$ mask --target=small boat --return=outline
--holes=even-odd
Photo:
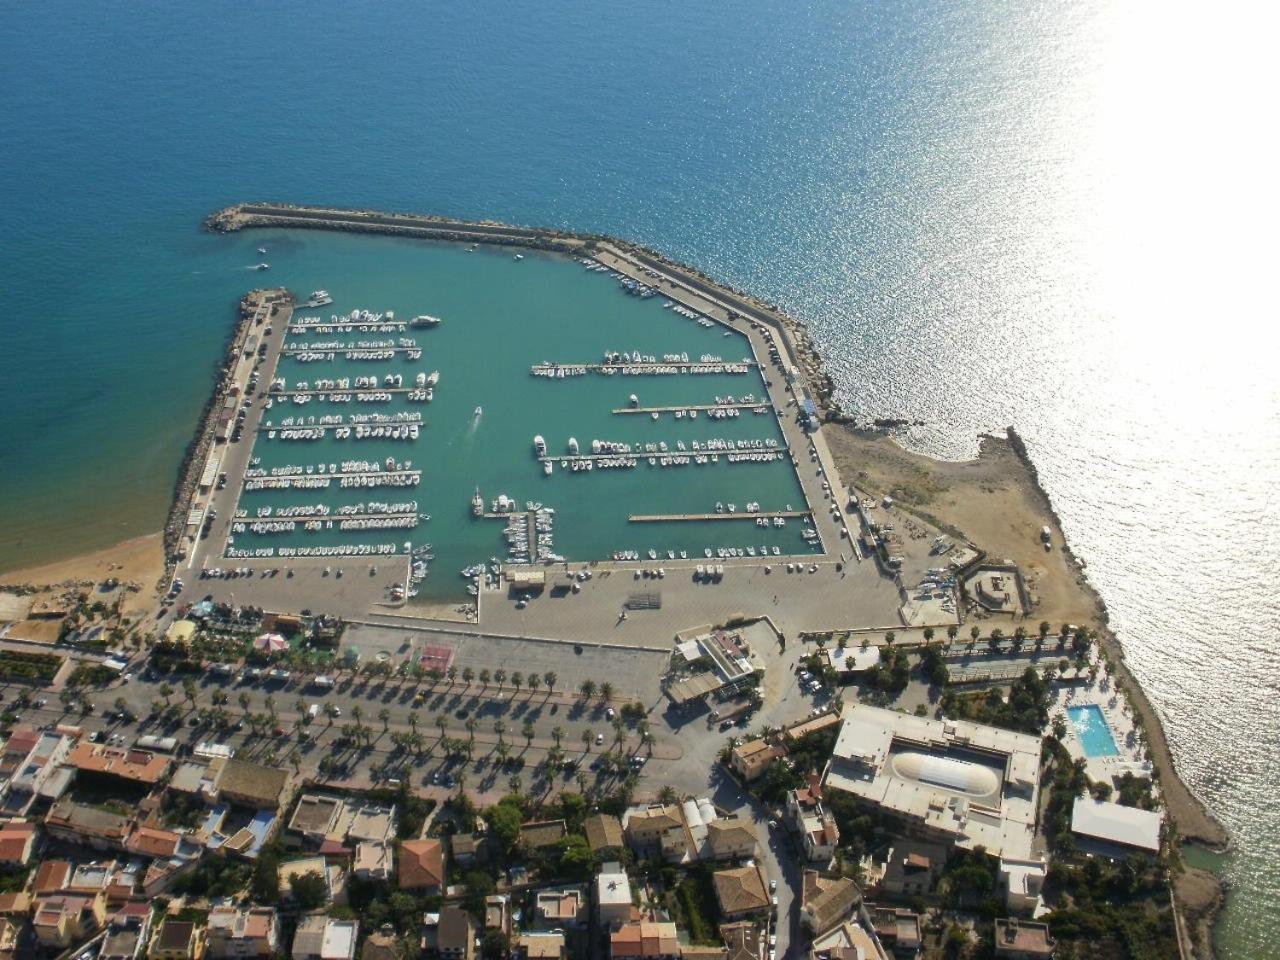
[[[516,261],[520,261],[524,259],[523,254],[516,253],[513,258]]]
[[[258,247],[256,252],[263,256],[267,253],[267,249],[264,247]]]
[[[477,406],[474,411],[474,417],[479,417],[483,414],[482,406]]]
[[[553,471],[553,465],[552,461],[548,460],[544,462],[544,475],[548,476],[552,475]]]
[[[264,271],[270,269],[270,264],[265,262],[261,262],[256,265],[253,269],[260,271]]]
[[[440,317],[429,315],[418,315],[411,320],[410,325],[413,327],[433,327],[438,325],[442,322]]]

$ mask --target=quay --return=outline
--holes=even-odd
[[[531,365],[531,374],[553,378],[556,371],[576,371],[606,373],[639,371],[644,372],[673,370],[677,367],[681,373],[746,373],[749,369],[759,367],[759,361],[744,359],[729,361],[672,361],[601,363],[559,363],[545,362]]]
[[[650,522],[740,520],[749,520],[781,518],[790,519],[809,518],[812,511],[760,511],[756,512],[731,513],[727,512],[637,515],[629,515],[629,522],[639,523]]]
[[[403,393],[409,393],[426,389],[425,387],[392,387],[376,386],[378,387],[343,388],[295,390],[272,390],[269,395],[273,397],[278,397],[304,395],[346,395],[360,393],[384,393],[388,394]]]
[[[702,412],[720,410],[746,409],[764,412],[770,409],[772,405],[767,402],[758,403],[736,403],[647,407],[635,407],[617,408],[612,410],[612,414],[639,414],[670,413],[694,411]]]

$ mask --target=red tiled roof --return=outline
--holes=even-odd
[[[38,894],[60,890],[69,882],[72,872],[72,866],[70,862],[62,860],[53,860],[42,863],[37,870],[36,877],[32,887],[32,893]]]
[[[403,889],[414,889],[443,886],[445,878],[443,848],[441,842],[435,839],[405,841],[400,844],[399,871],[399,886]]]

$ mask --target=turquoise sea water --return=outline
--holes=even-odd
[[[1066,711],[1077,735],[1081,741],[1087,757],[1107,757],[1119,755],[1119,751],[1108,723],[1100,707],[1094,704],[1070,707]]]
[[[717,397],[763,397],[762,372],[650,376],[598,375],[554,379],[530,376],[530,365],[542,362],[599,363],[606,351],[742,361],[751,357],[747,341],[662,308],[663,299],[627,296],[610,275],[587,271],[576,260],[530,253],[517,262],[509,251],[477,250],[384,237],[256,230],[237,239],[241,254],[251,260],[263,245],[272,264],[271,280],[304,292],[324,287],[336,298],[333,305],[296,314],[326,318],[358,308],[394,312],[398,321],[426,312],[444,319],[434,328],[412,328],[401,334],[290,333],[285,340],[296,345],[405,337],[423,350],[416,361],[402,353],[387,361],[345,359],[306,362],[283,356],[275,374],[291,388],[323,378],[399,375],[410,386],[418,373],[440,372],[431,403],[413,403],[398,393],[386,404],[274,403],[262,416],[276,426],[335,415],[418,413],[422,418],[418,440],[362,439],[284,440],[280,430],[258,432],[253,453],[260,469],[393,458],[423,471],[418,487],[246,491],[238,503],[251,523],[262,509],[323,504],[333,509],[365,503],[414,501],[431,519],[412,530],[237,532],[234,550],[374,545],[430,544],[436,560],[419,593],[424,599],[465,596],[458,570],[506,553],[502,521],[472,519],[471,498],[478,488],[487,505],[500,494],[555,508],[553,552],[574,560],[609,559],[617,551],[686,553],[695,560],[720,547],[810,554],[799,520],[765,528],[747,521],[629,523],[632,514],[714,513],[718,504],[774,510],[806,509],[790,457],[769,462],[712,462],[662,468],[640,452],[635,468],[569,472],[558,462],[548,477],[534,455],[533,438],[543,435],[549,454],[567,454],[569,437],[577,437],[582,454],[591,453],[593,440],[627,443],[636,451],[664,443],[670,454],[714,441],[783,442],[776,417],[747,410],[730,419],[615,414],[634,393],[643,407],[714,403]]]
[[[245,198],[364,205],[614,231],[648,243],[784,304],[808,321],[852,410],[924,420],[909,442],[939,454],[968,456],[976,431],[1016,423],[1151,698],[1161,710],[1183,773],[1229,823],[1241,849],[1223,865],[1234,891],[1219,935],[1222,956],[1252,959],[1280,954],[1280,866],[1276,866],[1280,657],[1268,626],[1277,620],[1280,330],[1271,320],[1269,226],[1277,207],[1267,144],[1271,13],[1262,5],[1214,16],[1127,4],[852,3],[696,5],[312,3],[98,6],[59,0],[0,8],[0,263],[3,267],[0,447],[0,569],[156,529],[238,296],[254,281],[241,239],[203,236],[196,225],[211,208]]]

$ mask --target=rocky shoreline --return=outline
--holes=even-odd
[[[785,339],[825,420],[853,425],[856,419],[841,411],[835,400],[835,385],[804,325],[775,305],[712,278],[704,272],[644,246],[612,236],[424,215],[247,202],[218,210],[206,219],[205,228],[220,233],[255,227],[301,228],[376,233],[464,243],[485,243],[585,256],[609,247],[640,263],[672,275],[683,283],[776,328]],[[1230,848],[1230,836],[1204,803],[1179,776],[1158,713],[1125,663],[1122,645],[1111,630],[1106,603],[1087,580],[1083,563],[1063,540],[1062,551],[1079,572],[1080,584],[1095,604],[1101,642],[1123,680],[1135,713],[1141,716],[1166,804],[1182,838],[1218,852]],[[1212,956],[1210,930],[1223,901],[1221,884],[1212,878],[1213,896],[1188,898],[1179,890],[1177,899],[1184,901],[1187,922],[1193,926],[1192,945],[1198,956]],[[1011,449],[1024,466],[1043,509],[1059,530],[1062,525],[1021,437],[1011,426],[1006,435]],[[860,426],[885,432],[907,422],[884,419]],[[1203,888],[1204,876],[1196,876]]]

